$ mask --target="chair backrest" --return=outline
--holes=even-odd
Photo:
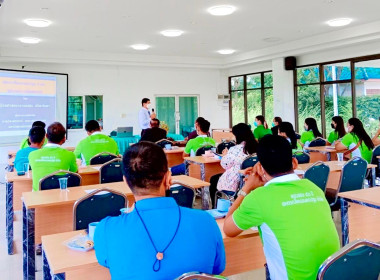
[[[322,138],[319,137],[315,139],[310,142],[309,147],[313,147],[326,146],[326,141]]]
[[[304,152],[295,152],[293,155],[297,160],[299,164],[303,164],[311,162],[310,161],[310,156]]]
[[[363,188],[363,186],[367,170],[367,161],[359,157],[355,157],[350,160],[344,164],[341,174],[340,182],[338,186],[338,192],[344,192],[356,190]]]
[[[39,190],[59,189],[60,188],[59,181],[60,178],[68,178],[67,187],[76,187],[81,185],[82,179],[80,175],[66,170],[58,170],[40,179],[39,184]]]
[[[104,218],[108,216],[120,216],[120,209],[125,208],[127,204],[127,199],[125,195],[116,191],[105,188],[103,189],[99,189],[92,192],[76,201],[73,207],[73,229],[76,230],[86,229],[89,223],[94,222],[98,222]],[[99,193],[104,192],[106,193]]]
[[[100,184],[105,183],[118,182],[123,181],[122,164],[122,159],[118,158],[116,158],[106,163],[101,166],[99,171],[100,175],[99,174],[100,180]]]
[[[295,133],[296,135],[296,139],[301,139],[301,135],[299,133]]]
[[[371,280],[377,280],[380,273],[380,245],[371,241],[359,239],[348,244],[331,256],[320,266],[317,279],[320,280],[362,279]]]
[[[210,145],[205,145],[207,146],[203,146],[199,148],[198,149],[195,154],[197,155],[195,156],[200,156],[204,154],[206,152],[204,151],[210,150],[214,147]]]
[[[222,154],[223,151],[226,147],[228,150],[232,147],[236,145],[236,143],[232,141],[228,142],[223,142],[218,145],[216,149],[218,154]]]
[[[186,273],[175,279],[176,280],[206,280],[219,279],[219,280],[223,279],[227,280],[229,278],[223,277],[225,276],[206,274],[207,273],[193,272],[188,272],[190,273]]]
[[[92,165],[103,164],[117,157],[116,155],[108,152],[102,152],[98,154],[97,154],[90,159],[90,165]]]
[[[380,171],[379,158],[378,160],[377,156],[380,156],[380,145],[379,145],[377,146],[376,146],[373,150],[371,162],[371,164],[373,164],[377,165],[376,172],[376,176],[379,177],[380,177]]]
[[[158,141],[155,143],[161,147],[161,148],[165,148],[166,143],[167,144],[171,144],[171,145],[175,144],[171,141],[166,139],[162,139]]]
[[[318,186],[324,192],[325,192],[330,170],[329,166],[325,164],[321,161],[317,161],[311,166],[307,169],[304,175],[304,178],[308,179]]]
[[[253,167],[258,161],[258,159],[255,153],[254,155],[250,155],[245,158],[241,164],[241,165],[240,169],[243,170],[249,167]]]
[[[176,201],[178,205],[183,207],[192,208],[195,198],[195,192],[192,188],[180,185],[172,185],[169,190],[166,191],[166,196],[169,197],[173,197]]]

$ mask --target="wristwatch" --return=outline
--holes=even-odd
[[[241,189],[238,193],[238,196],[243,196],[244,197],[248,194],[246,192]]]

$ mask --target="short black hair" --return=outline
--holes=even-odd
[[[45,130],[46,124],[44,122],[40,121],[35,121],[34,123],[33,121],[32,127],[38,126],[44,128]]]
[[[143,98],[142,101],[142,105],[148,102],[149,101],[151,100],[147,98]]]
[[[261,164],[267,173],[273,177],[275,177],[287,173],[291,172],[293,168],[292,159],[292,150],[290,145],[288,141],[283,137],[276,135],[265,135],[260,141],[258,147],[257,153],[258,159]]]
[[[200,129],[203,133],[205,133],[209,132],[210,126],[210,122],[204,119],[202,120],[200,120],[197,122]]]
[[[85,129],[87,132],[98,131],[100,130],[100,126],[98,122],[99,121],[93,120],[91,120],[87,122],[85,126]]]
[[[166,156],[162,148],[154,143],[145,141],[142,141],[133,145],[126,151],[123,157],[123,173],[128,184],[132,191],[138,193],[142,191],[149,192],[149,190],[157,190],[159,189],[163,179],[168,170],[168,164]]]
[[[202,122],[200,121],[206,120],[202,117],[198,117],[195,121],[197,123]]]
[[[159,119],[155,118],[153,118],[152,120],[151,118],[150,124],[151,122],[151,127],[159,127],[160,126],[160,122]],[[153,123],[156,124],[158,125],[152,125]]]
[[[42,142],[43,141],[46,134],[46,132],[44,128],[40,126],[33,126],[29,131],[29,138],[31,142],[37,144]]]
[[[58,122],[55,122],[50,125],[49,126],[47,130],[47,137],[49,141],[53,143],[58,144],[64,139],[66,132],[66,130],[62,124]]]

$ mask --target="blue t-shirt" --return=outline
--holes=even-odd
[[[17,171],[24,171],[24,165],[25,163],[29,163],[29,161],[28,157],[31,152],[37,150],[38,148],[27,147],[20,150],[16,153],[16,156],[14,162],[14,166]]]
[[[96,256],[99,263],[103,266],[109,268],[112,280],[137,279],[174,279],[187,272],[196,271],[213,274],[219,274],[225,270],[225,254],[223,240],[218,226],[212,216],[205,212],[198,210],[180,207],[181,215],[180,225],[176,236],[171,244],[165,252],[158,272],[152,271],[156,258],[156,252],[140,219],[135,210],[130,213],[115,217],[108,217],[102,220],[96,227],[94,239]],[[178,225],[179,213],[177,204],[173,198],[167,197],[143,199],[135,204],[149,232],[158,251],[162,252],[172,238]]]

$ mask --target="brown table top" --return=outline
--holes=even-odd
[[[185,148],[183,147],[179,147],[169,150],[163,149],[166,154],[170,154],[181,153],[181,154],[183,153]]]
[[[363,189],[358,190],[340,193],[338,195],[339,197],[346,198],[362,202],[367,203],[378,206],[380,206],[380,187],[375,187],[371,188]]]
[[[179,184],[183,184],[183,185],[191,187],[195,189],[200,188],[202,188],[210,185],[210,183],[202,180],[184,175],[179,175],[177,176],[172,176],[172,184],[178,183]]]
[[[334,153],[338,152],[336,151],[334,146],[322,146],[318,147],[308,147],[304,149],[311,151],[324,152]]]
[[[211,163],[216,163],[220,162],[220,159],[216,159],[213,157],[193,156],[195,157],[185,157],[184,160],[187,160],[192,162],[204,164]]]

